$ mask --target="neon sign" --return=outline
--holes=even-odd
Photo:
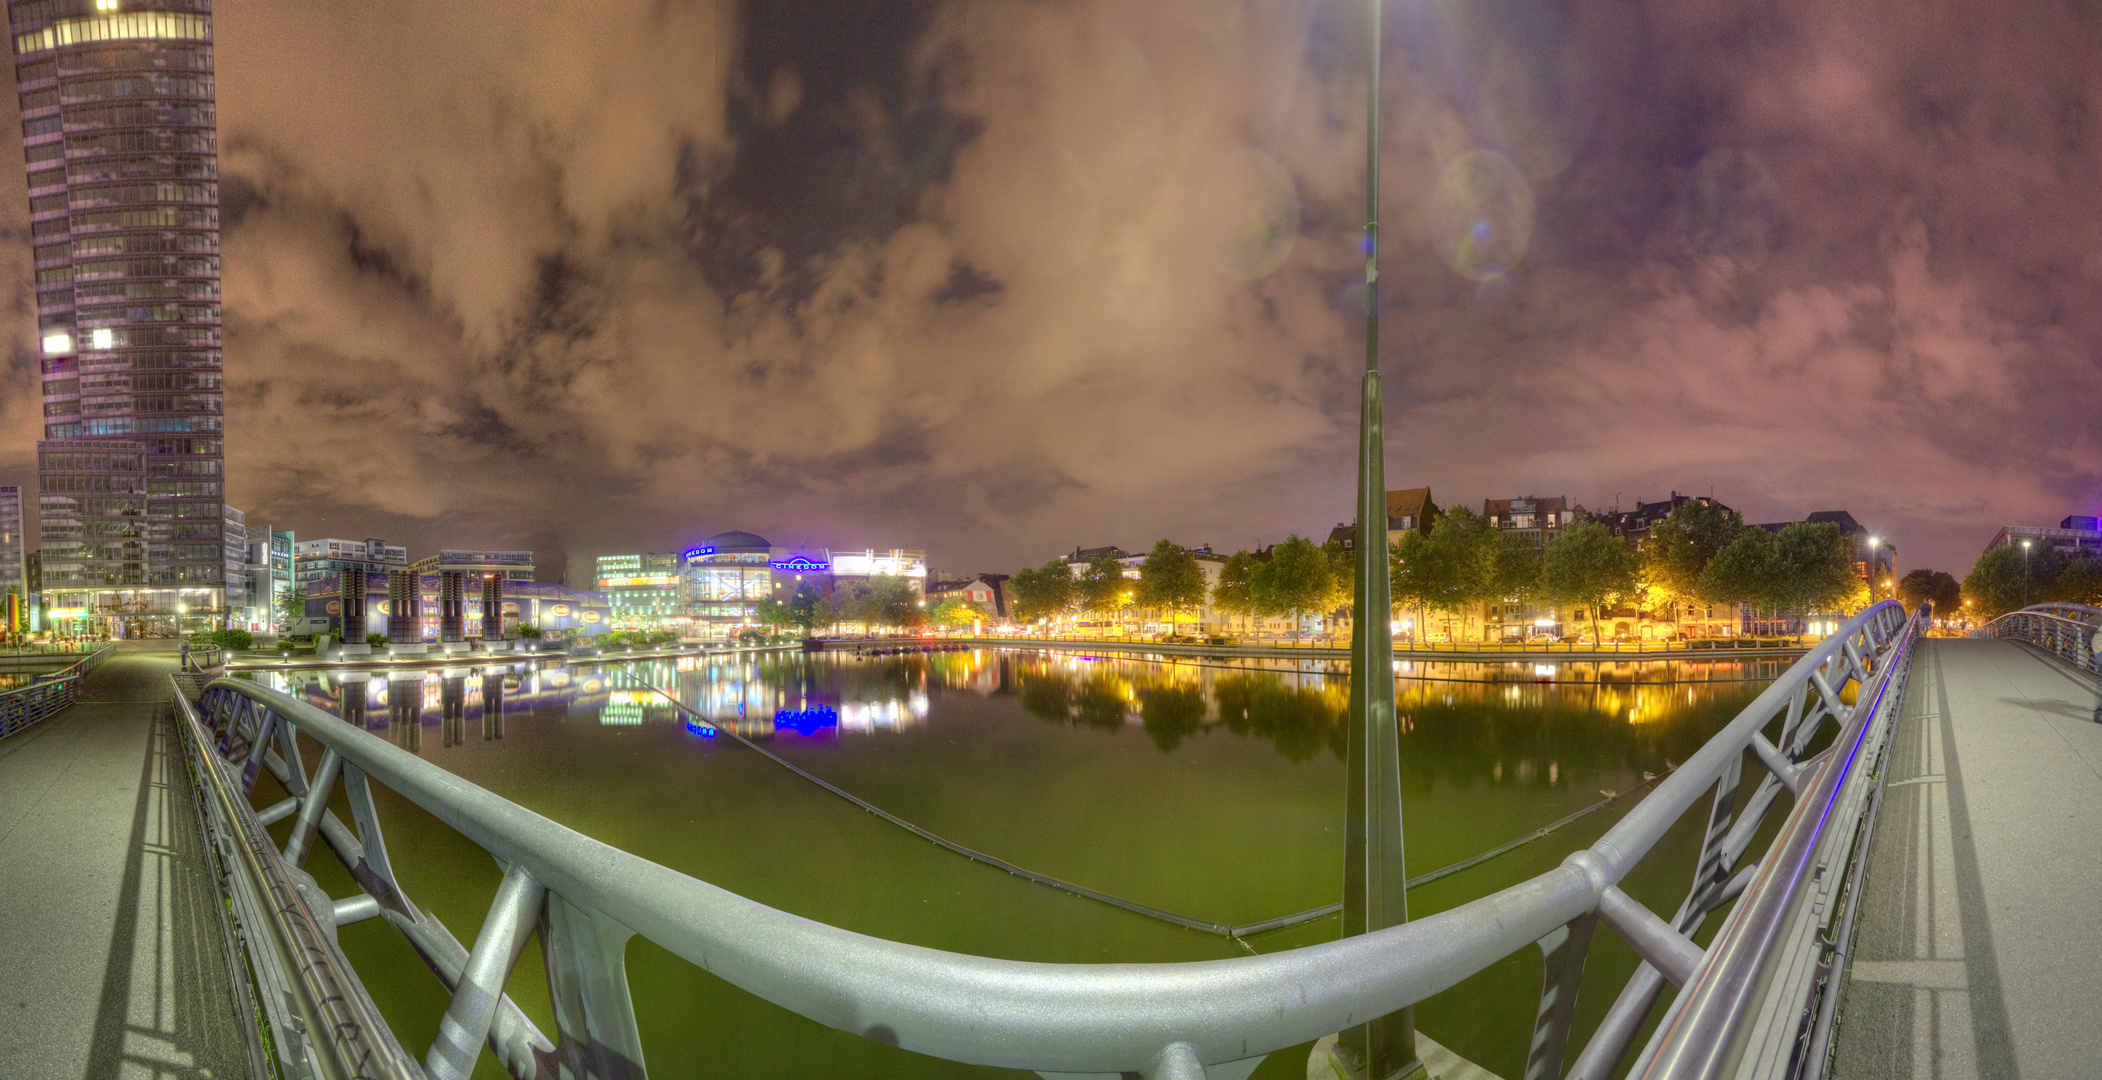
[[[684,551],[683,558],[689,561],[701,556],[714,554],[715,550],[713,546],[702,546]]]
[[[776,730],[793,731],[806,736],[813,735],[824,728],[837,728],[839,721],[837,710],[821,707],[801,710],[777,710],[775,717]]]
[[[770,565],[777,570],[800,572],[821,572],[829,570],[829,564],[823,561],[814,560],[802,555],[797,555],[785,560],[772,562]]]

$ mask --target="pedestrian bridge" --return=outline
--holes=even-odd
[[[253,683],[178,676],[174,649],[120,645],[40,690],[38,704],[0,707],[0,1077],[464,1076],[470,1071],[544,1077],[643,1076],[646,1056],[625,996],[624,944],[637,933],[740,986],[821,1022],[927,1054],[1061,1075],[1243,1078],[1270,1053],[1421,999],[1537,941],[1545,980],[1526,1077],[1647,1077],[2089,1076],[2102,1053],[2090,1006],[2102,996],[2102,928],[2092,914],[2102,887],[2102,695],[2093,668],[2095,613],[2060,609],[2006,622],[1997,638],[1924,641],[1896,605],[1882,604],[1818,647],[1591,847],[1550,873],[1426,920],[1283,953],[1193,964],[1048,965],[986,960],[871,939],[776,912],[592,841],[456,779],[402,749]],[[395,886],[369,786],[375,782],[423,806],[493,853],[510,871],[470,949]],[[370,1002],[389,988],[363,985],[333,945],[336,925],[383,917],[423,955],[452,996],[437,1046],[400,1047]],[[1664,830],[1690,812],[1710,822],[1686,904],[1667,922],[1613,885]],[[558,1023],[543,1033],[496,989],[533,936],[541,937]],[[1585,984],[1583,958],[1601,921],[1648,960],[1625,987]],[[362,894],[325,896],[298,865],[324,849],[350,866]],[[1596,1032],[1570,1030],[1577,993],[1620,995]],[[277,773],[296,797],[258,808],[245,796],[260,769]],[[1422,1059],[1448,1080],[1484,1075],[1426,1042]],[[1754,859],[1753,838],[1777,837]]]

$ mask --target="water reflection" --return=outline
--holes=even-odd
[[[421,750],[424,727],[437,727],[441,747],[461,746],[473,741],[493,742],[504,738],[506,714],[558,706],[570,716],[597,717],[604,725],[641,722],[608,686],[608,679],[596,673],[513,664],[436,670],[260,672],[254,677],[268,685],[284,690],[359,727],[381,734],[413,753]],[[670,719],[673,710],[666,702],[664,719]],[[627,695],[638,702],[644,695]]]
[[[681,658],[572,668],[513,664],[383,673],[299,671],[258,676],[419,753],[425,727],[436,727],[442,748],[503,739],[506,714],[558,709],[567,719],[611,727],[681,725],[706,738],[724,729],[760,741],[785,736],[814,741],[912,731],[927,724],[934,698],[948,693],[1012,698],[1022,711],[1045,722],[1104,733],[1136,728],[1164,755],[1217,733],[1268,744],[1287,761],[1342,760],[1346,752],[1347,665],[1330,659],[1298,661],[1107,657],[1017,650],[986,649],[871,659],[837,654]],[[1450,780],[1477,774],[1491,782],[1555,782],[1579,758],[1587,769],[1684,760],[1706,735],[1706,717],[1722,699],[1746,698],[1786,665],[1773,660],[1538,662],[1397,662],[1397,708],[1408,764]]]

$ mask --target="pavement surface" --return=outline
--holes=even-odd
[[[0,1080],[63,1078],[229,1078],[245,1075],[247,1057],[218,912],[220,894],[207,868],[190,779],[173,729],[161,712],[177,657],[173,646],[126,646],[87,675],[76,705],[0,743]]]
[[[2102,1076],[2102,1028],[2092,1013],[2102,994],[2102,727],[2102,696],[2095,678],[2017,642],[1964,639],[1924,642],[1902,708],[1864,890],[1855,954],[1843,993],[1832,1076],[1845,1080],[1896,1078],[2065,1078]]]

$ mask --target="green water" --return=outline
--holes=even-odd
[[[1242,955],[1236,943],[1065,893],[957,856],[857,808],[727,737],[735,729],[812,773],[949,839],[1041,873],[1205,921],[1239,925],[1332,903],[1340,893],[1345,676],[1329,662],[1141,661],[1034,652],[984,651],[884,658],[786,655],[731,661],[679,660],[575,669],[473,668],[347,682],[311,672],[261,676],[418,754],[454,773],[598,839],[777,908],[868,934],[979,955],[1066,962],[1198,960]],[[1530,663],[1402,665],[1398,683],[1409,872],[1418,875],[1472,856],[1643,782],[1689,756],[1780,670],[1773,662]],[[819,1026],[735,989],[638,937],[629,948],[629,974],[650,1071],[659,1077],[1028,1076],[930,1059]],[[1538,950],[1526,949],[1417,1008],[1424,1031],[1507,1080],[1521,1076],[1541,979]],[[470,944],[500,876],[489,855],[404,800],[377,789],[392,860],[408,894]],[[420,1058],[446,1005],[442,986],[394,930],[376,919],[342,929],[342,945],[403,1042]],[[1410,892],[1413,916],[1444,910],[1546,870],[1600,834],[1636,799],[1629,797],[1529,846]],[[1667,916],[1682,896],[1699,840],[1696,811],[1623,886]],[[1579,1046],[1636,963],[1629,951],[1605,932],[1596,937],[1577,1025]],[[510,992],[545,1031],[554,1030],[537,949],[528,950]],[[1334,917],[1250,939],[1263,952],[1334,938]],[[1274,1053],[1257,1076],[1303,1077],[1305,1051]],[[308,866],[336,897],[355,890],[333,857]],[[692,718],[646,687],[663,687],[699,714]],[[267,779],[257,790],[258,807],[283,797]],[[486,1052],[478,1076],[502,1075]]]

